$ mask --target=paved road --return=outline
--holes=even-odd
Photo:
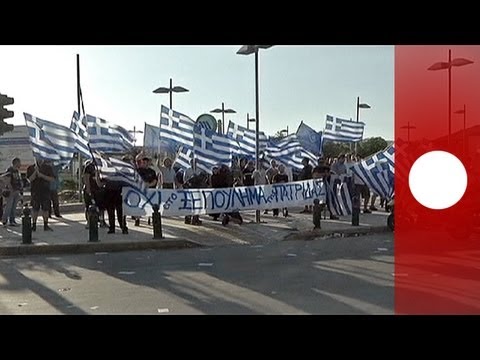
[[[164,251],[150,251],[77,255],[16,257],[0,259],[0,314],[236,314],[393,314],[393,235],[386,233],[360,237],[320,239],[312,241],[283,241],[261,245],[227,246]]]

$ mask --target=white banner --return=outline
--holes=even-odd
[[[165,216],[179,216],[209,214],[248,210],[258,210],[308,205],[312,204],[314,199],[319,199],[320,203],[325,203],[326,195],[325,187],[322,179],[316,179],[287,183],[268,185],[214,189],[209,188],[203,189],[180,189],[176,190],[166,189],[148,189],[144,191],[130,187],[123,187],[122,192],[124,215],[133,216],[140,216],[151,215],[153,211],[152,204],[159,204],[161,214]]]

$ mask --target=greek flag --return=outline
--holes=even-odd
[[[143,191],[148,187],[146,185],[133,165],[106,155],[96,151],[92,151],[99,174],[101,179],[111,181],[119,182],[124,184],[124,186],[130,186],[138,190]]]
[[[195,124],[195,122],[187,116],[162,105],[161,109],[160,130],[160,136],[162,141],[167,141],[174,149],[178,149],[181,145],[186,146],[193,146],[193,131]]]
[[[84,115],[81,120],[78,112],[74,111],[71,122],[70,128],[75,135],[76,135],[75,140],[75,147],[83,156],[87,158],[92,158],[88,147],[89,140],[87,128],[87,123],[86,118]]]
[[[193,151],[190,147],[186,146],[181,146],[178,150],[176,158],[174,162],[174,164],[176,164],[185,170],[186,169],[190,167],[191,167],[191,161],[193,158]]]
[[[211,130],[199,126],[195,126],[194,131],[195,134],[194,139],[194,155],[197,161],[197,167],[202,170],[208,173],[212,173],[212,167],[218,164],[226,165],[230,167],[232,166],[232,154],[238,147],[234,141]]]
[[[296,135],[298,140],[303,147],[314,154],[320,155],[322,152],[322,148],[323,142],[322,132],[317,132],[307,125],[302,121],[297,130]]]
[[[134,140],[127,130],[120,126],[112,124],[101,118],[86,114],[86,119],[88,134],[88,141],[92,150],[98,151],[104,153],[124,153],[132,149]]]
[[[392,145],[386,149],[377,153],[366,159],[358,163],[354,164],[351,168],[352,172],[361,178],[362,181],[373,191],[381,197],[390,200],[394,190],[394,147]]]
[[[75,151],[75,134],[68,128],[64,126],[56,124],[52,122],[38,118],[29,114],[24,113],[27,129],[28,127],[30,141],[33,153],[37,157],[41,159],[53,161],[55,165],[68,165],[72,159]]]
[[[351,198],[350,189],[352,178],[348,176],[344,175],[331,175],[329,181],[326,182],[326,189],[327,201],[330,210],[333,215],[340,216],[346,216],[352,214],[352,203]]]
[[[312,164],[316,164],[317,160],[314,154],[304,149],[295,134],[292,134],[279,140],[269,140],[266,147],[263,151],[263,159],[269,162],[274,159],[279,162],[287,166],[300,170],[303,168],[302,160],[305,157],[309,158]]]
[[[255,131],[236,124],[230,121],[228,127],[227,132],[227,136],[234,140],[238,143],[239,147],[238,151],[238,155],[245,155],[251,157],[255,157],[255,152],[256,138]],[[259,152],[263,151],[264,148],[267,147],[267,142],[268,138],[263,132],[259,132]]]
[[[410,169],[413,164],[415,160],[412,156],[411,152],[409,148],[411,145],[406,142],[402,142],[399,138],[399,141],[395,142],[394,166],[396,169],[395,173],[397,177],[406,178],[408,177]]]
[[[160,138],[160,129],[159,127],[148,124],[145,123],[144,136],[144,148],[149,151],[155,153],[159,151],[161,152],[174,153],[176,152],[176,147],[172,146],[171,142]]]
[[[343,142],[358,142],[363,139],[363,135],[365,124],[361,122],[356,122],[334,117],[327,115],[326,118],[326,124],[325,129],[323,135],[323,140],[329,140]]]

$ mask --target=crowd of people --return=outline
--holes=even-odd
[[[11,165],[4,173],[0,174],[0,184],[2,191],[0,198],[0,210],[3,226],[19,226],[15,219],[17,206],[19,202],[23,203],[23,193],[25,188],[30,187],[32,215],[32,230],[36,232],[37,219],[41,209],[45,231],[54,231],[48,224],[48,220],[52,217],[52,210],[56,218],[61,218],[58,194],[59,182],[58,167],[54,166],[51,162],[38,159],[35,164],[28,166],[26,172],[26,176],[22,177],[19,170],[22,164],[20,158],[14,158]]]
[[[184,170],[174,166],[171,158],[165,158],[154,163],[151,157],[142,152],[134,158],[126,156],[121,160],[134,165],[138,173],[149,188],[175,189],[190,188],[223,188],[284,183],[295,181],[321,178],[329,182],[332,175],[343,175],[352,176],[355,190],[363,199],[363,213],[369,213],[378,209],[375,206],[376,197],[360,177],[352,173],[351,166],[361,159],[353,154],[342,154],[336,158],[320,158],[317,164],[311,164],[308,158],[302,159],[303,168],[298,172],[293,172],[291,168],[274,160],[270,161],[267,169],[262,168],[257,171],[254,160],[244,158],[236,159],[231,167],[224,165],[213,166],[210,173],[200,170],[195,160],[191,160],[190,167]],[[29,183],[31,194],[32,220],[33,231],[36,231],[37,219],[41,209],[42,212],[44,231],[52,231],[47,220],[52,217],[52,212],[57,217],[61,217],[58,198],[59,180],[59,169],[49,161],[37,160],[35,164],[27,167],[26,178],[22,178],[19,171],[21,164],[20,159],[14,158],[10,167],[0,176],[2,182],[2,192],[0,208],[3,226],[18,226],[15,220],[16,205],[22,200],[23,190]],[[116,220],[123,234],[128,234],[126,218],[123,214],[121,189],[127,184],[100,178],[96,166],[92,160],[86,160],[83,173],[85,213],[88,229],[88,209],[93,203],[101,210],[99,219],[101,226],[109,227],[108,234],[114,234]],[[210,214],[214,221],[221,220],[225,226],[231,221],[241,224],[243,220],[238,212],[220,214]],[[265,215],[272,211],[274,217],[279,217],[280,211],[283,217],[289,217],[288,208],[263,210]],[[198,215],[185,217],[185,224],[200,225],[203,224]],[[301,213],[312,213],[312,205],[306,205]],[[339,218],[330,210],[330,219]],[[135,226],[140,226],[140,217],[135,219]],[[381,207],[387,202],[381,198]],[[105,211],[108,217],[108,225],[105,220]],[[327,201],[327,210],[331,209]]]

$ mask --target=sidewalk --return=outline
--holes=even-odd
[[[33,244],[27,245],[22,244],[21,235],[21,227],[0,227],[0,255],[14,255],[119,251],[153,249],[166,249],[202,246],[251,245],[263,245],[284,240],[311,240],[318,237],[340,234],[364,234],[387,231],[386,222],[388,214],[382,211],[360,215],[360,226],[356,227],[351,226],[351,217],[344,217],[339,220],[322,220],[322,229],[313,231],[312,214],[300,214],[301,208],[293,208],[289,210],[290,216],[286,219],[282,217],[274,218],[271,211],[267,215],[261,214],[261,223],[255,223],[255,211],[249,211],[242,213],[244,223],[240,225],[232,223],[226,226],[208,216],[201,216],[203,226],[185,225],[182,217],[162,218],[164,239],[153,239],[153,230],[151,225],[147,225],[147,219],[143,218],[140,227],[135,227],[132,221],[128,219],[129,235],[123,235],[117,227],[115,234],[107,234],[107,229],[99,228],[99,242],[95,243],[88,242],[88,232],[85,228],[85,220],[81,204],[61,208],[62,219],[53,218],[50,222],[53,232],[43,232],[43,220],[38,220],[37,230],[32,237]]]

